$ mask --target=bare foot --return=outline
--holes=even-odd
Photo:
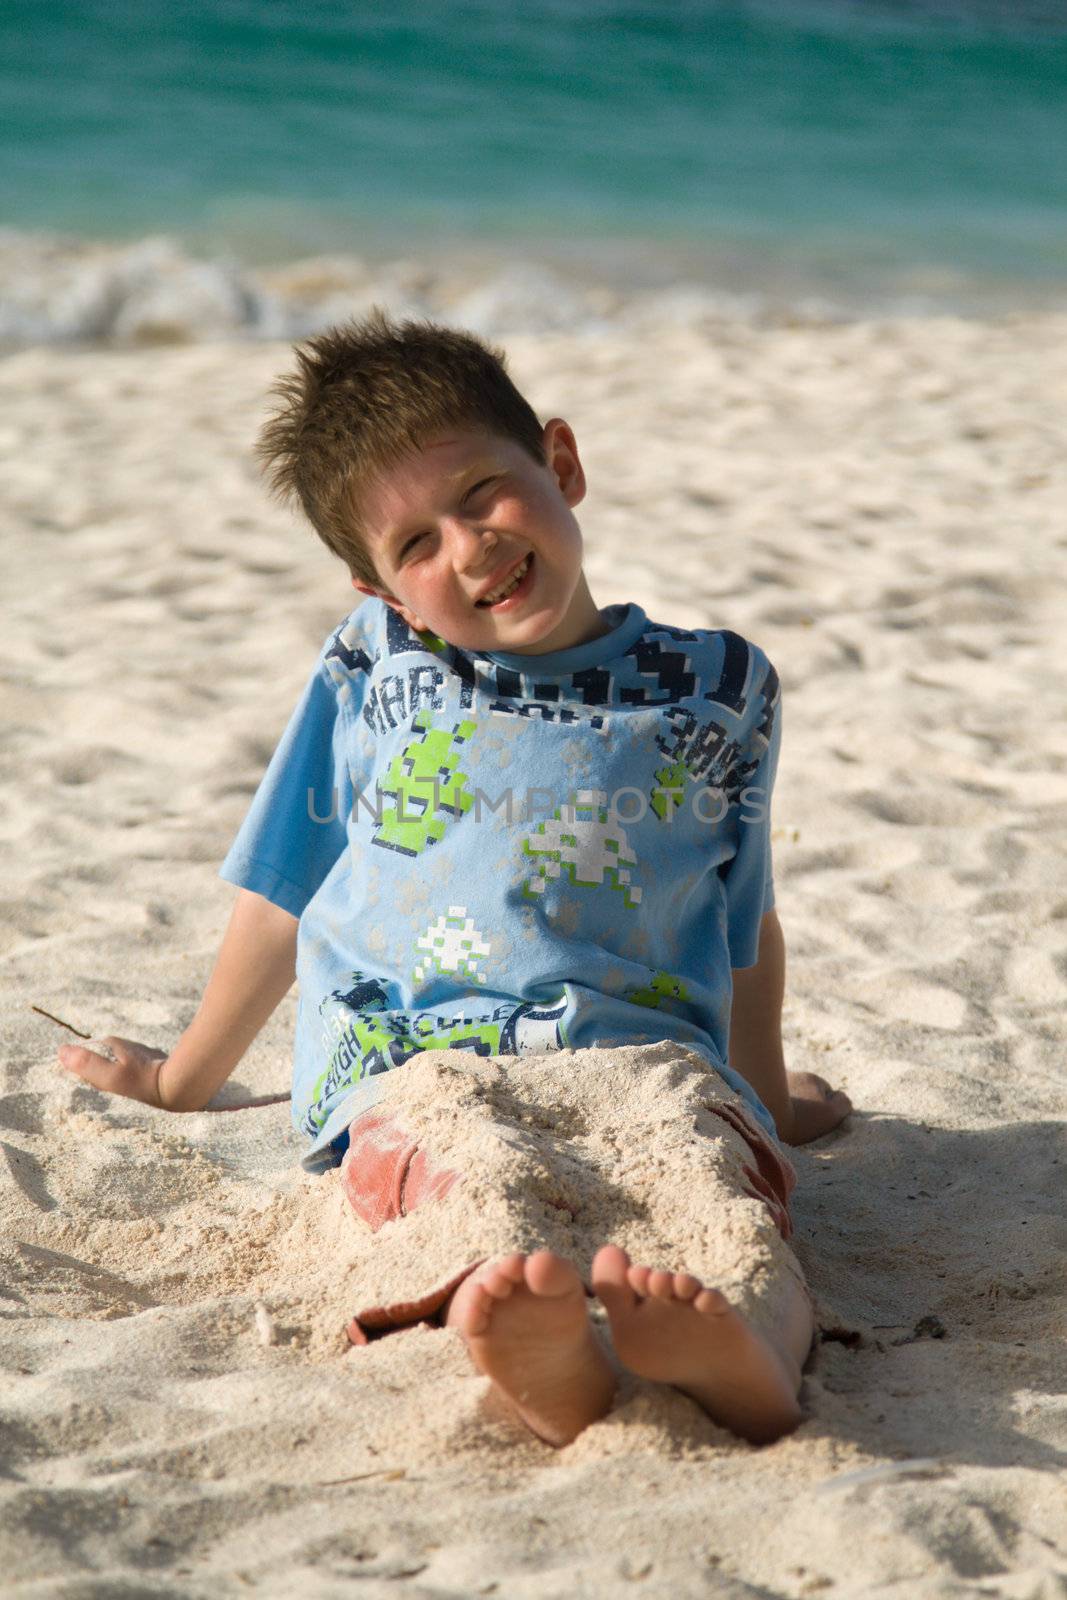
[[[845,1091],[833,1089],[824,1077],[808,1072],[791,1072],[787,1073],[790,1094],[791,1127],[788,1142],[794,1145],[804,1144],[821,1137],[839,1125],[853,1111],[852,1103]]]
[[[630,1264],[628,1254],[616,1245],[606,1245],[598,1251],[592,1265],[592,1283],[610,1319],[616,1353],[624,1364],[641,1377],[672,1384],[694,1399],[713,1419],[753,1443],[766,1443],[795,1428],[802,1418],[797,1396],[801,1367],[788,1348],[778,1349],[752,1327],[718,1290],[703,1286],[692,1274],[668,1272]],[[803,1341],[793,1329],[792,1342],[797,1349]]]
[[[444,1322],[462,1333],[476,1368],[491,1378],[530,1429],[549,1444],[563,1446],[610,1408],[616,1378],[590,1324],[584,1287],[573,1265],[544,1248],[528,1256],[516,1253],[483,1265],[458,1287],[449,1305]]]

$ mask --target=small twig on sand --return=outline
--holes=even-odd
[[[92,1038],[91,1034],[78,1029],[71,1024],[57,1017],[40,1007],[31,1003],[30,1008],[60,1025],[72,1032],[79,1037],[87,1039]]]
[[[320,1480],[317,1486],[328,1487],[344,1485],[380,1476],[384,1477],[388,1481],[398,1481],[407,1477],[406,1468],[390,1469],[385,1468],[333,1480]]]

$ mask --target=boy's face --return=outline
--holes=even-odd
[[[359,513],[382,588],[372,588],[353,578],[353,586],[363,594],[381,596],[418,632],[431,631],[458,648],[537,654],[565,649],[601,635],[607,630],[589,593],[582,567],[582,535],[572,509],[585,495],[585,479],[572,429],[558,417],[543,429],[548,466],[540,466],[513,440],[470,429],[450,431],[368,485],[359,496]],[[508,598],[488,605],[485,596],[507,584],[516,570],[524,570],[520,584]]]

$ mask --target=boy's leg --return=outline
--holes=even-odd
[[[546,1249],[527,1256],[516,1252],[489,1262],[471,1261],[418,1298],[362,1308],[349,1324],[349,1337],[355,1345],[430,1317],[458,1330],[477,1369],[489,1377],[523,1422],[548,1443],[562,1446],[610,1407],[616,1379],[589,1321],[586,1289],[573,1265]],[[452,1168],[438,1167],[391,1108],[376,1107],[353,1120],[340,1173],[341,1188],[354,1213],[374,1232],[430,1202],[443,1198],[463,1176]]]
[[[463,1176],[457,1170],[436,1166],[419,1146],[415,1137],[390,1107],[376,1107],[359,1115],[349,1126],[349,1144],[339,1170],[341,1189],[351,1210],[373,1233],[429,1203],[443,1198]],[[483,1262],[477,1258],[458,1262],[453,1270],[437,1282],[422,1281],[413,1297],[360,1306],[347,1328],[351,1343],[362,1346],[374,1338],[420,1323],[436,1320],[458,1285]]]
[[[614,1373],[589,1319],[585,1287],[573,1264],[544,1248],[529,1255],[515,1253],[482,1265],[454,1291],[443,1320],[462,1334],[475,1367],[490,1378],[522,1421],[545,1442],[562,1447],[610,1408],[616,1385]]]
[[[715,1420],[751,1442],[766,1443],[795,1428],[803,1416],[797,1398],[803,1365],[815,1331],[811,1304],[800,1283],[789,1275],[783,1282],[777,1317],[760,1331],[714,1287],[706,1287],[690,1274],[669,1272],[631,1264],[625,1251],[611,1244],[598,1251],[592,1266],[592,1282],[608,1313],[617,1354],[623,1363],[640,1376],[674,1385],[694,1399]]]
[[[742,1198],[760,1268],[756,1280],[746,1283],[740,1304],[733,1304],[714,1284],[714,1269],[703,1268],[708,1285],[691,1273],[665,1271],[634,1264],[618,1245],[603,1246],[593,1259],[592,1282],[608,1313],[617,1354],[638,1375],[675,1385],[696,1400],[713,1419],[753,1442],[768,1442],[795,1428],[803,1416],[798,1401],[802,1367],[810,1349],[815,1327],[812,1304],[798,1263],[786,1243],[793,1231],[788,1202],[797,1178],[791,1163],[742,1107],[724,1101],[706,1106],[726,1128],[716,1137],[734,1157],[720,1166],[718,1183],[704,1186],[709,1204],[721,1211]],[[751,1221],[750,1199],[760,1199],[775,1229]],[[739,1262],[732,1262],[735,1281]]]

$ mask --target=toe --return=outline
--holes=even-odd
[[[665,1299],[673,1298],[674,1287],[673,1273],[661,1269],[657,1269],[650,1272],[648,1282],[648,1292],[656,1298]]]
[[[513,1278],[501,1269],[500,1264],[496,1264],[487,1268],[478,1280],[478,1286],[494,1300],[500,1301],[509,1298],[517,1286]]]
[[[542,1296],[558,1297],[571,1292],[578,1281],[576,1271],[570,1263],[547,1249],[542,1249],[535,1252],[527,1259],[525,1269],[525,1280],[530,1289]]]
[[[674,1278],[674,1293],[676,1298],[689,1301],[695,1298],[702,1288],[700,1281],[692,1275],[687,1273],[675,1273]]]
[[[521,1252],[514,1252],[497,1260],[493,1265],[514,1285],[520,1284],[524,1281],[527,1257]]]
[[[591,1279],[594,1290],[610,1313],[632,1309],[635,1302],[635,1296],[628,1279],[629,1259],[625,1251],[614,1245],[606,1245],[597,1252],[591,1265]]]
[[[611,1243],[599,1249],[593,1259],[591,1270],[591,1276],[594,1282],[603,1281],[612,1283],[622,1288],[626,1281],[626,1273],[630,1263],[628,1255],[622,1248]]]
[[[629,1267],[627,1277],[631,1288],[639,1295],[644,1297],[649,1294],[649,1282],[651,1270],[647,1265],[637,1264]]]
[[[486,1291],[485,1282],[480,1282],[473,1286],[464,1317],[464,1332],[475,1337],[485,1336],[491,1324],[495,1301]]]
[[[704,1287],[695,1298],[693,1302],[695,1309],[702,1314],[715,1315],[721,1315],[730,1309],[729,1301],[719,1290]]]

